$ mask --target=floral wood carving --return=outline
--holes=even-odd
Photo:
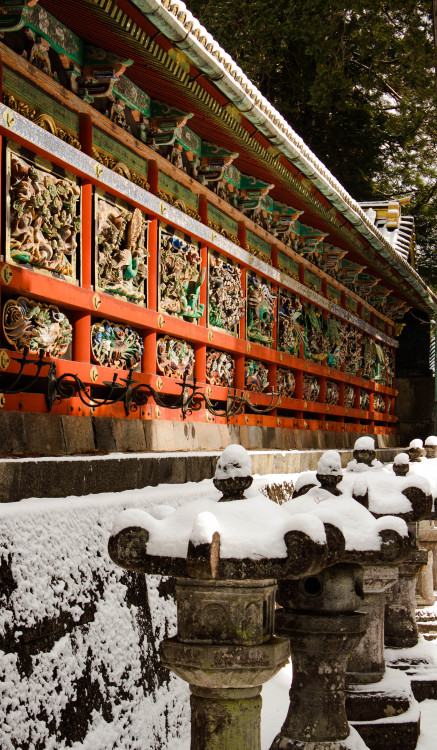
[[[303,399],[306,401],[316,402],[318,398],[320,390],[320,384],[316,377],[308,374],[303,374]]]
[[[345,363],[345,371],[352,373],[356,373],[361,366],[361,334],[359,330],[348,324],[343,324],[341,331],[340,360],[341,364]]]
[[[182,379],[185,375],[189,376],[192,375],[194,364],[194,351],[191,345],[185,341],[165,336],[157,340],[157,362],[158,368],[165,376],[177,379]]]
[[[295,381],[295,377],[292,371],[287,369],[281,368],[277,368],[277,389],[280,395],[287,398],[291,398],[294,394],[296,382]]]
[[[247,390],[255,392],[262,392],[269,386],[268,375],[268,369],[263,363],[253,360],[246,360],[245,365],[245,386]]]
[[[218,386],[231,387],[233,386],[234,373],[235,365],[234,360],[229,353],[217,351],[212,349],[207,349],[206,366],[206,379],[209,384]]]
[[[373,405],[374,411],[379,412],[385,412],[386,410],[386,405],[384,397],[380,394],[378,393],[374,393],[373,401]]]
[[[247,319],[247,329],[246,333],[249,340],[269,345],[273,343],[272,329],[275,316],[275,309],[276,295],[273,294],[267,283],[258,277],[253,275],[248,275]]]
[[[323,316],[321,310],[309,304],[304,304],[305,322],[306,337],[305,346],[305,356],[309,359],[315,361],[322,361],[326,359],[329,353],[329,338],[327,328],[327,321]]]
[[[241,271],[239,267],[232,264],[223,258],[211,254],[209,262],[209,324],[229,331],[233,330],[243,316],[245,308],[245,299],[241,284]]]
[[[33,354],[42,349],[49,356],[58,357],[64,355],[72,339],[72,327],[66,316],[55,306],[42,303],[23,297],[7,300],[3,309],[3,329],[6,340],[18,351],[22,351],[26,346]]]
[[[301,324],[302,314],[302,304],[298,297],[292,297],[281,291],[279,298],[279,319],[278,342],[280,350],[288,352],[293,355],[298,356],[299,352],[300,344],[304,342],[305,334],[304,328]]]
[[[9,250],[11,259],[17,263],[29,263],[34,266],[56,272],[71,278],[75,276],[75,257],[77,245],[76,237],[80,227],[80,219],[76,214],[76,208],[80,193],[79,187],[70,181],[36,168],[11,152],[10,217],[10,241]]]
[[[351,408],[354,406],[355,396],[355,390],[353,386],[351,385],[345,385],[344,396],[344,406],[347,408]]]
[[[131,211],[98,198],[98,286],[101,291],[108,292],[122,296],[134,302],[140,303],[145,300],[145,280],[147,276],[147,262],[148,252],[145,246],[146,227],[147,222],[143,213],[137,208]]]
[[[338,402],[340,393],[339,392],[339,387],[337,383],[328,379],[326,382],[326,390],[325,403],[329,405],[336,405]]]
[[[369,393],[363,389],[360,389],[360,409],[364,411],[368,411],[370,402]]]
[[[93,324],[91,328],[91,335],[92,353],[94,358],[100,365],[105,366],[118,367],[124,369],[134,368],[140,363],[143,350],[143,343],[139,333],[128,326],[104,320]]]
[[[190,320],[198,319],[204,314],[204,304],[199,303],[200,288],[204,281],[206,272],[201,267],[201,257],[198,249],[195,245],[161,230],[160,239],[160,296],[159,311]]]

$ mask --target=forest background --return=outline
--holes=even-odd
[[[358,201],[410,197],[410,202],[403,213],[415,216],[417,250],[416,267],[427,283],[437,289],[437,125],[436,50],[435,37],[437,0],[374,0],[345,2],[335,0],[187,0],[188,7],[349,192]]]

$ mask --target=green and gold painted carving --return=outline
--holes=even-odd
[[[280,269],[296,278],[298,277],[299,271],[299,263],[284,253],[279,250],[278,257],[278,262]]]
[[[148,161],[126,147],[99,129],[93,127],[93,145],[100,150],[113,157],[116,161],[124,163],[130,169],[134,171],[143,177],[147,177],[148,169]]]
[[[328,298],[336,303],[336,304],[341,305],[341,291],[336,287],[331,284],[327,283],[327,294]]]
[[[199,203],[199,198],[198,194],[193,192],[183,185],[175,181],[168,175],[162,172],[159,172],[158,179],[158,189],[165,192],[171,198],[176,200],[168,201],[168,196],[163,194],[159,196],[175,205],[179,201],[181,201],[189,206],[197,212]]]
[[[150,108],[151,100],[149,96],[141,89],[129,79],[122,74],[114,84],[113,89],[115,96],[125,102],[130,109],[136,110],[146,117],[150,117]]]
[[[40,114],[48,115],[54,119],[56,123],[76,134],[79,132],[79,115],[68,109],[62,104],[35,87],[22,78],[9,68],[3,66],[3,92],[12,96],[18,101],[30,107],[36,108]],[[21,112],[24,116],[28,116],[25,112]],[[35,118],[29,118],[35,120]]]
[[[249,230],[246,233],[246,249],[250,252],[262,258],[264,256],[269,259],[271,256],[271,248],[270,244]]]
[[[26,18],[25,25],[44,38],[50,43],[51,47],[59,53],[66,55],[80,65],[83,61],[83,54],[84,44],[82,40],[38,4],[31,9]]]
[[[357,314],[358,308],[358,301],[355,299],[347,296],[346,299],[346,308],[352,312],[356,314]]]
[[[208,207],[208,224],[213,221],[215,225],[216,223],[220,229],[224,229],[236,238],[238,234],[238,222],[233,219],[218,208],[209,204]]]
[[[362,314],[361,316],[363,320],[369,323],[370,323],[371,317],[371,313],[369,309],[363,305],[362,310]]]
[[[317,291],[321,291],[322,287],[322,279],[316,274],[307,268],[305,268],[305,275],[304,273],[305,284]]]

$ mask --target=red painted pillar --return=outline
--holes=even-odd
[[[143,351],[141,368],[142,372],[148,374],[156,375],[156,344],[157,336],[155,332],[149,332],[144,334],[143,339],[144,349]]]
[[[88,363],[90,362],[91,344],[91,315],[78,313],[73,316],[73,344],[72,348],[74,361]]]
[[[82,183],[81,228],[81,286],[87,289],[91,289],[93,256],[92,239],[93,211],[93,186],[89,179],[84,178]],[[87,156],[92,156],[92,121],[90,116],[85,114],[81,114],[79,125],[79,138],[81,145],[81,149]]]

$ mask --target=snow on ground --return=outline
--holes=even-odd
[[[0,615],[0,639],[4,649],[0,654],[0,680],[5,688],[0,693],[0,748],[14,750],[24,746],[41,750],[140,750],[189,750],[189,687],[176,677],[159,672],[159,641],[173,634],[176,627],[175,604],[163,589],[161,577],[147,576],[147,589],[136,590],[138,579],[115,567],[106,552],[111,527],[120,510],[139,507],[159,520],[174,516],[176,509],[205,496],[220,497],[211,480],[181,485],[163,485],[128,492],[56,499],[30,499],[0,506],[0,560],[6,572],[6,584],[0,592],[3,605]],[[262,750],[268,750],[287,713],[291,670],[290,664],[263,687]],[[417,750],[434,750],[437,732],[436,701],[425,701],[422,705],[422,731]],[[253,492],[269,483],[291,482],[299,475],[275,475],[254,477]],[[28,639],[54,628],[53,637],[37,652],[28,651]],[[416,465],[430,474],[437,473],[437,458]],[[65,740],[68,711],[72,712],[68,733],[73,725],[76,735],[70,743]],[[98,695],[97,708],[89,708],[91,694]],[[350,750],[357,750],[356,737],[350,736]],[[68,626],[62,630],[60,626],[65,620]]]

